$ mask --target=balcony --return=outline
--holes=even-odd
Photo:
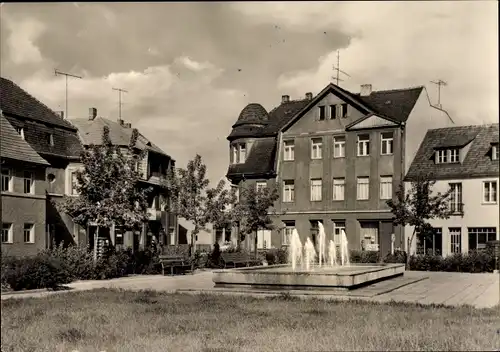
[[[162,211],[157,209],[152,208],[148,208],[147,210],[148,216],[148,220],[151,221],[157,221],[161,220],[161,217]]]
[[[451,215],[455,215],[462,216],[464,215],[464,204],[462,203],[450,203],[449,205],[449,209],[451,213]]]

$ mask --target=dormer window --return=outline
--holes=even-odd
[[[55,145],[54,144],[53,134],[49,133],[46,134],[46,139],[47,143],[51,146]]]
[[[491,159],[494,160],[499,160],[499,144],[497,143],[498,144],[493,144],[492,146]]]
[[[24,128],[20,127],[16,127],[16,128],[17,133],[22,137],[20,138],[25,139],[24,132]]]
[[[240,164],[245,163],[246,159],[246,144],[244,143],[239,143],[231,146],[232,152],[232,163],[235,164]]]
[[[451,148],[447,149],[441,149],[436,151],[436,163],[439,164],[454,163],[458,163],[460,160],[460,152],[459,148]]]

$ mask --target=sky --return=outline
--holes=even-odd
[[[437,103],[437,87],[429,81],[441,79],[449,84],[442,88],[441,103],[458,124],[498,123],[498,13],[496,1],[371,2],[310,2],[100,3],[3,3],[0,9],[0,72],[56,111],[65,110],[65,77],[55,76],[54,69],[84,77],[69,80],[68,114],[70,119],[87,117],[90,106],[97,108],[99,116],[114,120],[118,118],[118,92],[111,88],[125,89],[129,93],[123,93],[122,118],[173,157],[181,168],[198,153],[206,163],[210,180],[214,183],[224,177],[228,167],[229,143],[226,139],[241,110],[250,102],[261,103],[268,111],[280,103],[282,95],[288,94],[293,99],[302,99],[307,91],[316,94],[332,81],[333,68],[340,53],[340,68],[349,74],[339,85],[353,92],[359,92],[361,84],[372,84],[374,90],[393,89],[425,85],[433,102]]]

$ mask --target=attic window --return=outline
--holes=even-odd
[[[319,120],[325,120],[326,116],[326,107],[324,106],[319,106],[318,108]]]
[[[23,139],[25,139],[24,133],[24,129],[21,127],[17,127],[15,128],[17,132],[21,137]]]
[[[53,134],[49,133],[46,134],[46,139],[47,143],[51,146],[55,145],[54,144]]]
[[[499,160],[499,144],[497,143],[498,144],[493,144],[492,146],[491,159],[494,160]]]
[[[460,152],[459,148],[450,148],[446,149],[441,149],[436,151],[436,164],[458,163],[460,160],[459,155],[460,157]]]

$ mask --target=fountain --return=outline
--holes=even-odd
[[[247,287],[253,289],[289,289],[298,290],[302,289],[327,290],[350,290],[371,284],[375,282],[404,275],[405,264],[350,264],[347,237],[345,231],[341,231],[339,238],[340,243],[336,243],[334,239],[329,241],[328,255],[329,263],[325,260],[325,249],[327,241],[324,226],[319,221],[318,246],[318,253],[316,253],[315,246],[308,236],[303,246],[298,232],[294,229],[291,236],[288,256],[289,264],[272,265],[220,270],[214,272],[213,280],[216,288],[221,287],[229,288],[236,287]],[[340,254],[340,263],[337,259],[337,246]]]

